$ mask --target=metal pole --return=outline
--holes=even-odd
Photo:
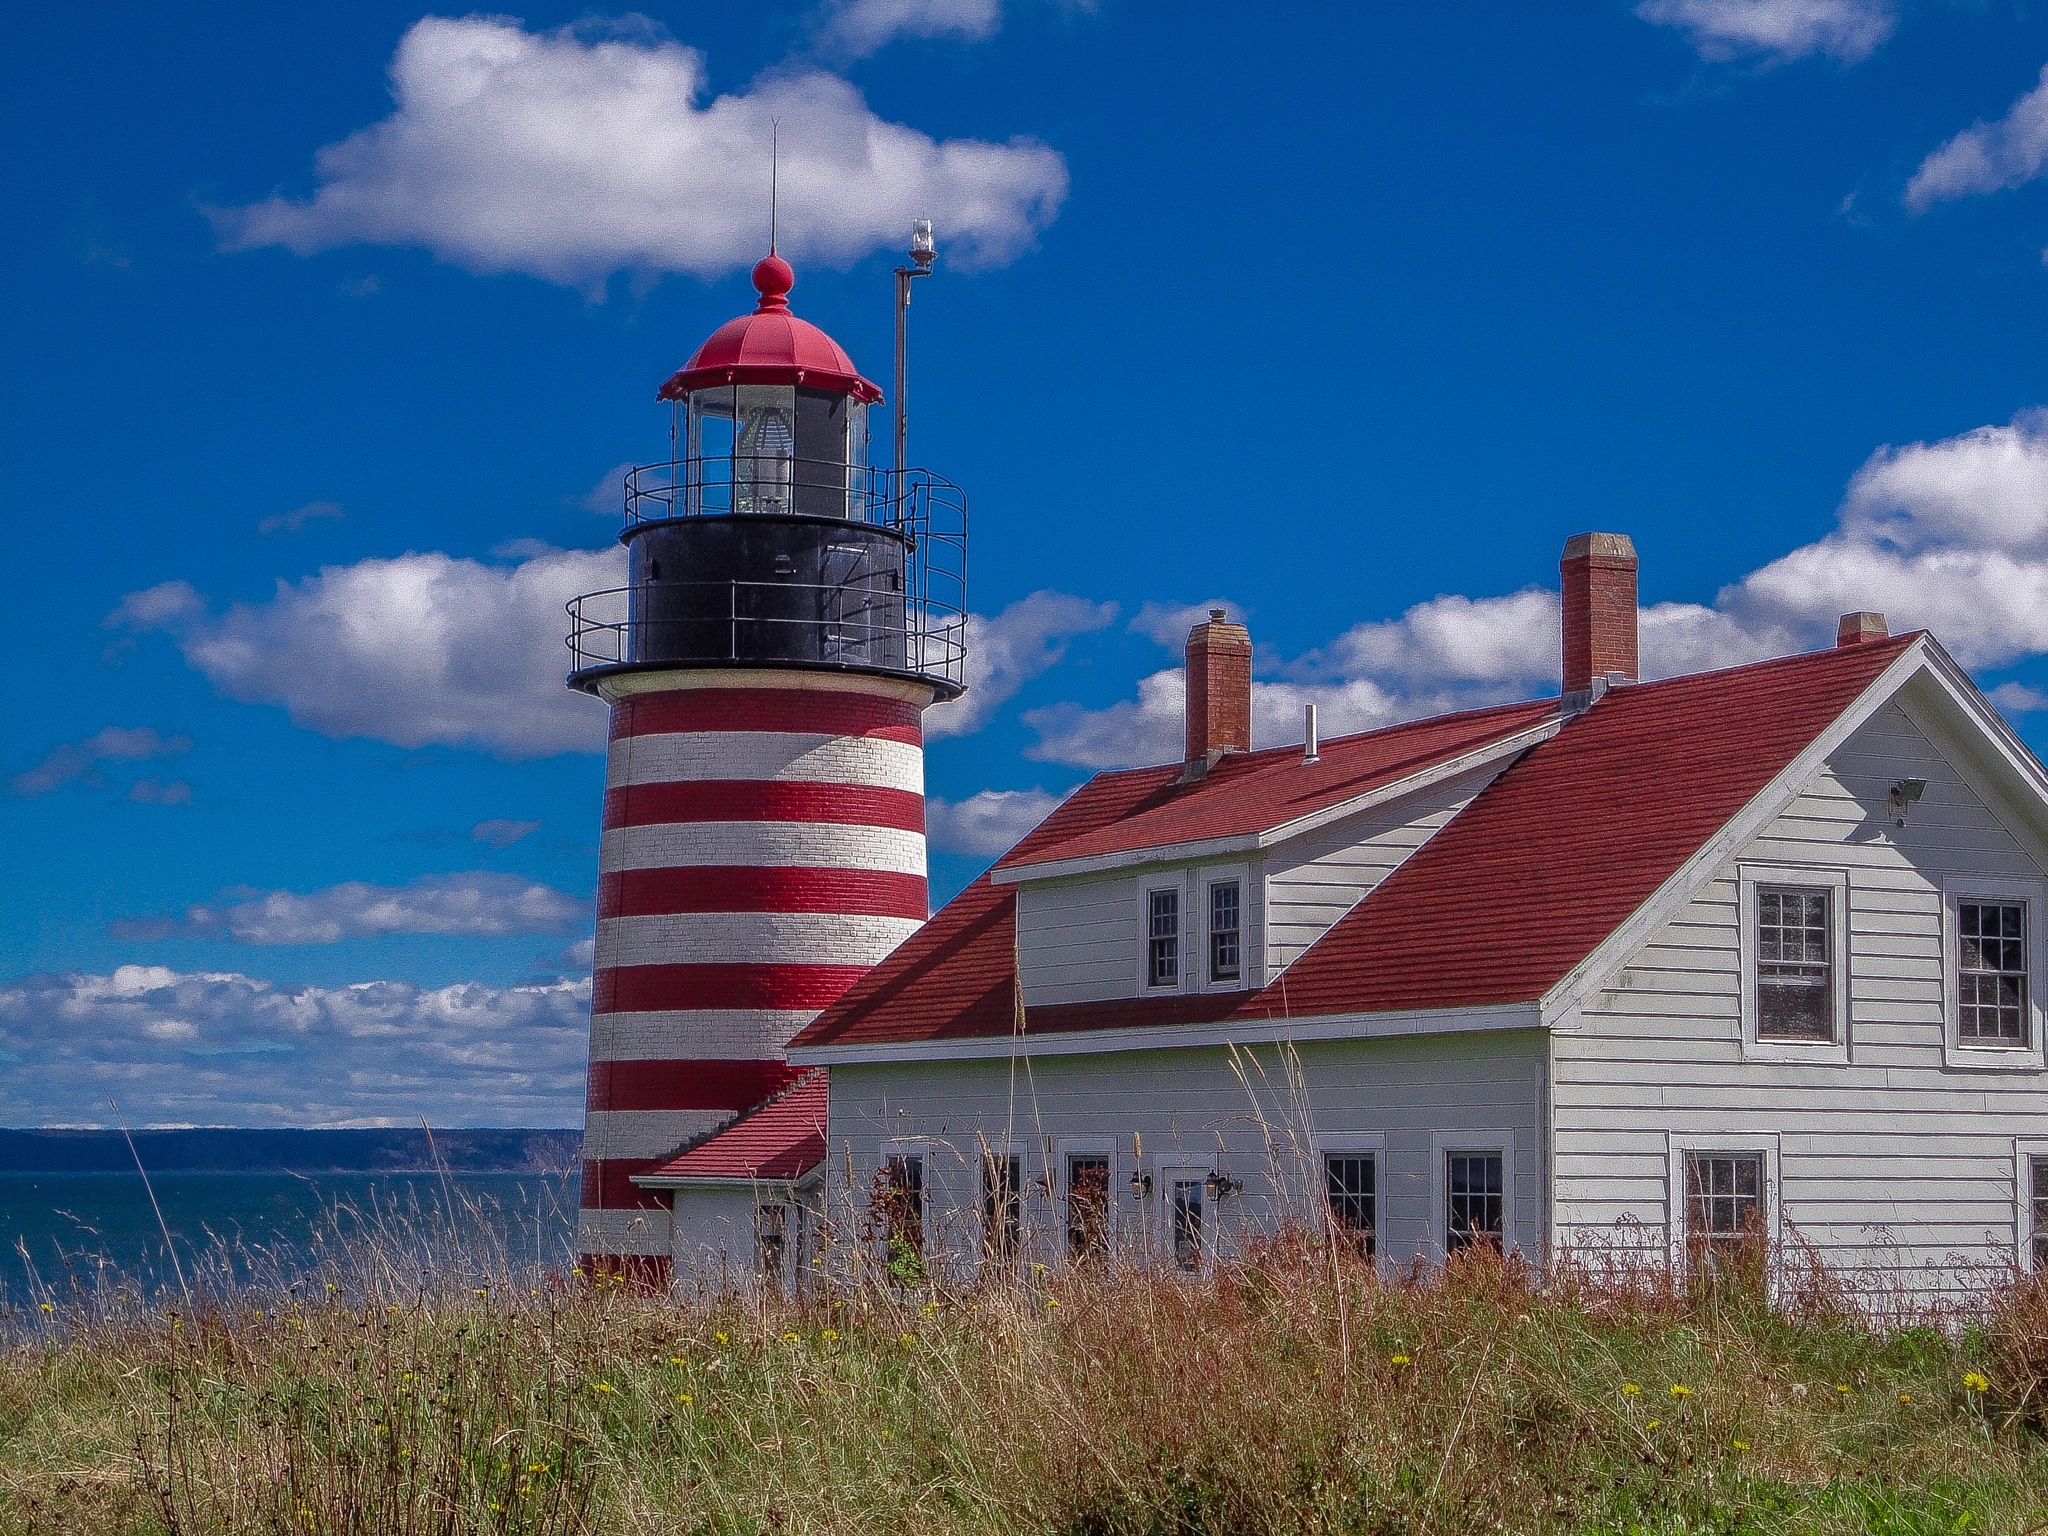
[[[897,481],[896,494],[900,498],[902,477],[907,467],[907,411],[905,395],[906,387],[907,310],[910,302],[911,282],[914,273],[908,268],[900,267],[895,270],[896,288],[894,405],[894,469]]]

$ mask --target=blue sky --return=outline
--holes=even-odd
[[[930,719],[934,894],[942,900],[1092,770],[1175,754],[1179,646],[1192,608],[1223,600],[1247,616],[1259,646],[1258,736],[1282,741],[1312,698],[1332,731],[1554,689],[1556,555],[1573,531],[1628,531],[1641,551],[1646,669],[1663,675],[1825,644],[1844,608],[1934,628],[2040,750],[2048,727],[2048,16],[2026,7],[1853,0],[1672,0],[1569,6],[1312,6],[1252,29],[1242,7],[1007,0],[824,0],[824,4],[436,17],[408,7],[51,7],[17,18],[9,93],[0,477],[11,571],[0,952],[0,1122],[101,1122],[109,1093],[141,1122],[575,1124],[580,1112],[603,710],[560,689],[559,601],[614,579],[612,472],[666,453],[656,385],[752,296],[744,274],[766,242],[767,121],[783,118],[782,247],[800,273],[792,304],[886,379],[891,267],[912,215],[935,219],[943,258],[914,308],[914,456],[969,492],[977,688]]]

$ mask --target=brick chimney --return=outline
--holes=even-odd
[[[1251,750],[1251,641],[1246,627],[1229,622],[1223,609],[1212,609],[1207,621],[1193,626],[1185,648],[1187,693],[1185,780],[1199,779],[1227,752]]]
[[[1883,612],[1861,611],[1842,615],[1838,623],[1837,648],[1851,647],[1888,639],[1888,623]]]
[[[1637,585],[1638,559],[1629,536],[1598,532],[1575,535],[1566,544],[1561,561],[1563,601],[1562,630],[1562,691],[1566,697],[1592,694],[1597,684],[1603,690],[1613,673],[1630,682],[1638,680]]]

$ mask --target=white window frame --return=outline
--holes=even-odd
[[[1217,1211],[1220,1201],[1211,1199],[1205,1191],[1203,1197],[1202,1255],[1200,1267],[1192,1272],[1179,1269],[1174,1254],[1172,1219],[1172,1174],[1199,1174],[1205,1183],[1218,1172],[1215,1153],[1187,1152],[1169,1152],[1153,1157],[1151,1171],[1153,1185],[1150,1215],[1155,1223],[1157,1254],[1172,1273],[1197,1280],[1212,1273],[1217,1251]]]
[[[2031,1185],[2032,1163],[2038,1160],[2048,1161],[2048,1139],[2016,1138],[2014,1144],[2016,1263],[2022,1273],[2033,1273],[2032,1253],[2033,1243],[2037,1230],[2034,1224]]]
[[[1448,1173],[1446,1159],[1449,1154],[1498,1153],[1502,1159],[1503,1171],[1502,1252],[1505,1257],[1517,1251],[1515,1208],[1515,1135],[1511,1129],[1459,1132],[1436,1132],[1431,1134],[1431,1214],[1428,1230],[1437,1262],[1448,1260]]]
[[[1193,905],[1194,882],[1191,871],[1183,869],[1146,875],[1138,883],[1138,916],[1137,997],[1172,995],[1192,989],[1189,961],[1190,912]],[[1179,895],[1178,946],[1178,971],[1174,985],[1154,985],[1151,980],[1150,949],[1150,907],[1152,893],[1171,889]],[[1205,968],[1206,924],[1206,918],[1198,926],[1197,959]]]
[[[1196,986],[1198,990],[1214,992],[1247,990],[1252,984],[1255,950],[1251,879],[1248,865],[1198,866],[1193,872],[1192,884],[1198,895],[1201,940],[1200,973]],[[1211,886],[1235,881],[1239,894],[1239,974],[1235,979],[1213,980],[1210,974],[1211,946]],[[1183,920],[1183,968],[1185,973],[1187,923]]]
[[[1313,1183],[1321,1220],[1329,1223],[1326,1156],[1372,1156],[1374,1171],[1373,1199],[1375,1220],[1374,1237],[1375,1265],[1384,1265],[1387,1256],[1386,1231],[1386,1134],[1378,1131],[1317,1134],[1313,1141],[1314,1156]],[[1511,1175],[1504,1160],[1504,1214],[1506,1190]],[[1441,1180],[1446,1176],[1440,1169],[1437,1176]]]
[[[1114,1135],[1090,1135],[1057,1136],[1054,1141],[1053,1193],[1050,1203],[1056,1224],[1053,1236],[1058,1260],[1063,1263],[1069,1259],[1068,1239],[1069,1225],[1068,1193],[1070,1155],[1107,1157],[1109,1182],[1105,1239],[1106,1247],[1113,1251],[1119,1239],[1120,1171],[1127,1182],[1129,1170],[1121,1168]]]
[[[1668,1256],[1674,1274],[1683,1273],[1687,1259],[1686,1199],[1685,1160],[1688,1153],[1728,1156],[1756,1156],[1762,1159],[1765,1237],[1775,1254],[1781,1242],[1783,1223],[1778,1133],[1667,1133],[1667,1180],[1666,1197]]]
[[[1740,984],[1741,1044],[1742,1056],[1748,1060],[1848,1065],[1851,1053],[1850,884],[1847,871],[1839,868],[1795,867],[1745,864],[1738,867],[1738,920],[1741,963]],[[1803,1041],[1761,1036],[1757,970],[1759,887],[1783,887],[1827,890],[1829,896],[1831,965],[1832,1038],[1827,1041]]]
[[[2044,1056],[2044,1034],[2048,1034],[2048,1014],[2041,996],[2048,979],[2043,949],[2048,949],[2048,879],[1950,875],[1943,878],[1941,894],[1941,953],[1943,1013],[1943,1061],[1946,1068],[1980,1071],[2038,1073],[2048,1069],[2048,1056]],[[1960,1037],[1958,904],[1972,900],[2026,903],[2027,915],[2025,941],[2028,947],[2028,1041],[2023,1047],[1966,1043]]]

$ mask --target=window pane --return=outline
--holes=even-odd
[[[1791,888],[1760,888],[1757,895],[1756,971],[1758,1036],[1764,1038],[1828,1041],[1834,1038],[1834,986],[1828,891]]]
[[[1503,1196],[1504,1166],[1501,1153],[1448,1153],[1447,1162],[1446,1252],[1483,1244],[1498,1250],[1502,1247],[1504,1208]]]
[[[1217,882],[1210,887],[1211,980],[1234,980],[1240,977],[1241,904],[1239,882]]]
[[[2032,1267],[2036,1272],[2048,1273],[2048,1157],[2030,1158],[2032,1221]]]
[[[891,1264],[921,1259],[924,1247],[923,1158],[917,1155],[895,1154],[885,1160],[877,1193]]]
[[[1171,1194],[1172,1205],[1171,1216],[1175,1264],[1184,1271],[1200,1271],[1203,1262],[1202,1241],[1203,1202],[1204,1186],[1201,1180],[1175,1180]]]
[[[1148,983],[1155,986],[1176,984],[1178,980],[1179,894],[1174,889],[1151,891],[1148,896]]]
[[[1070,1155],[1068,1159],[1067,1217],[1067,1243],[1070,1256],[1078,1258],[1094,1256],[1106,1252],[1110,1193],[1108,1157],[1096,1155]]]
[[[1961,1040],[2006,1046],[2028,1044],[2027,962],[2024,937],[2024,903],[1960,902],[1958,906],[1958,1035]]]
[[[1375,1253],[1375,1160],[1372,1156],[1349,1155],[1330,1155],[1325,1158],[1326,1194],[1334,1234],[1362,1258],[1372,1258]]]
[[[1695,1268],[1710,1274],[1733,1264],[1750,1265],[1761,1260],[1765,1235],[1761,1157],[1753,1154],[1723,1155],[1688,1153],[1685,1158],[1685,1230],[1688,1258]]]

